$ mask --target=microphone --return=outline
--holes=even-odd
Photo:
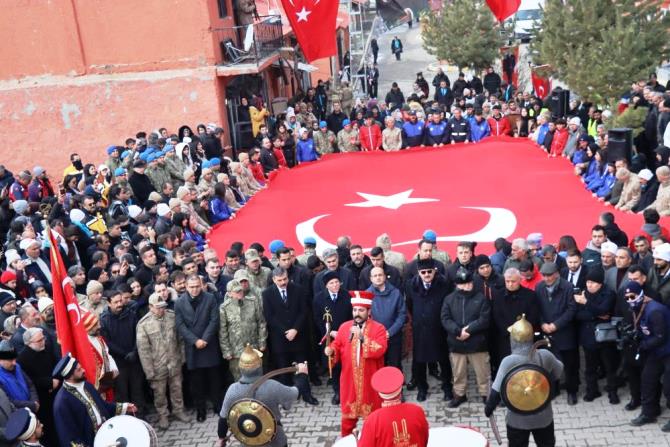
[[[351,343],[353,340],[354,334],[353,329],[351,332],[349,342]],[[360,328],[358,329],[362,329],[362,323],[355,323],[356,327],[357,326]],[[354,325],[352,325],[352,330],[354,326]],[[361,335],[361,341],[362,339],[362,333]]]

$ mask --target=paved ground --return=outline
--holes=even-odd
[[[670,410],[666,410],[657,423],[635,428],[628,423],[638,412],[627,412],[622,408],[628,400],[627,392],[620,392],[622,403],[613,407],[604,396],[590,403],[581,401],[575,406],[568,406],[564,393],[553,402],[557,440],[557,446],[572,447],[601,447],[612,446],[623,447],[644,446],[653,447],[670,446],[670,435],[661,432],[660,428],[670,417]],[[288,435],[290,446],[320,447],[331,447],[339,435],[340,413],[339,408],[330,404],[331,389],[324,385],[314,388],[314,394],[321,403],[315,407],[299,402],[290,411],[284,412],[282,421]],[[476,397],[454,410],[446,407],[436,379],[431,378],[431,393],[423,404],[431,427],[463,424],[477,428],[490,439],[491,447],[497,445],[490,430],[488,422],[483,413],[483,404]],[[159,432],[159,446],[179,446],[212,447],[216,441],[217,419],[212,413],[206,422],[188,424],[173,422],[169,431]],[[498,409],[496,413],[498,425],[505,441],[504,409]],[[476,390],[471,372],[468,396],[476,396]],[[416,391],[406,393],[407,401],[415,403]],[[240,445],[236,440],[227,445]],[[407,364],[404,371],[410,370]]]
[[[590,403],[581,402],[572,408],[566,404],[565,394],[559,396],[553,405],[558,446],[574,447],[617,446],[625,447],[640,446],[658,447],[670,445],[670,436],[661,432],[660,427],[670,418],[670,411],[666,410],[658,423],[639,428],[631,427],[628,422],[638,414],[627,412],[622,407],[628,400],[627,393],[621,392],[622,405],[610,406],[605,396]],[[380,50],[379,61],[381,76],[379,90],[380,97],[385,95],[393,81],[397,81],[406,95],[410,92],[416,71],[422,71],[430,84],[434,75],[435,60],[422,49],[419,30],[416,25],[411,31],[405,27],[388,33],[379,39]],[[331,447],[339,433],[340,409],[330,404],[331,392],[325,385],[314,389],[314,394],[321,402],[316,408],[300,402],[283,416],[283,423],[288,435],[290,446]],[[461,424],[476,427],[491,439],[491,447],[496,445],[483,412],[483,404],[476,398],[455,410],[446,408],[436,380],[431,378],[433,392],[423,406],[432,427]],[[173,422],[170,430],[159,433],[159,446],[181,446],[210,447],[216,443],[217,418],[212,414],[206,422],[188,424]],[[399,63],[390,52],[390,42],[395,34],[402,39],[405,50]],[[498,424],[505,440],[504,409],[496,411]],[[444,67],[453,82],[456,77],[455,68]],[[416,392],[409,392],[405,395],[410,402],[415,401]],[[471,382],[469,396],[475,396],[475,388]],[[240,445],[236,441],[228,445]]]

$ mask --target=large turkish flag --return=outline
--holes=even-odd
[[[519,8],[522,0],[486,0],[487,3],[493,14],[499,21],[503,21],[515,13]]]
[[[424,229],[433,229],[439,237],[439,245],[452,251],[457,240],[479,241],[478,252],[489,253],[496,238],[524,237],[533,232],[542,232],[546,243],[556,243],[561,235],[572,234],[583,247],[590,237],[590,228],[597,223],[599,214],[612,209],[595,200],[575,175],[571,163],[565,159],[548,159],[546,152],[527,139],[497,137],[487,139],[480,143],[451,145],[437,148],[418,148],[397,152],[361,152],[328,155],[319,161],[280,172],[272,178],[267,189],[254,196],[234,219],[215,226],[210,235],[210,243],[222,257],[233,241],[243,241],[245,246],[258,241],[266,247],[272,239],[280,239],[300,253],[302,240],[309,235],[317,239],[317,252],[334,245],[339,235],[350,235],[353,242],[368,249],[374,246],[377,236],[385,232],[389,234],[396,250],[413,256]],[[635,235],[642,223],[640,216],[615,212],[616,220],[629,235]]]
[[[339,4],[338,0],[282,0],[282,5],[304,54],[308,62],[337,54],[336,33],[336,23]]]
[[[539,73],[532,69],[531,74],[531,78],[534,91],[536,96],[543,100],[551,91],[551,81],[549,78],[541,76]]]

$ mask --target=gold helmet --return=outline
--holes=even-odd
[[[248,343],[240,356],[239,363],[239,368],[246,370],[253,370],[262,367],[262,359],[263,353],[251,347]]]
[[[532,325],[525,319],[525,314],[521,314],[523,315],[512,325],[507,329],[510,334],[511,339],[519,343],[527,343],[533,341],[534,333]]]

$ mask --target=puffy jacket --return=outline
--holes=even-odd
[[[298,163],[309,162],[314,161],[318,159],[318,155],[315,149],[313,139],[309,138],[305,140],[299,139],[296,145],[296,157]]]
[[[233,213],[233,210],[226,204],[225,200],[218,197],[216,197],[210,201],[209,207],[209,211],[210,221],[212,225],[223,221],[228,220]]]
[[[370,151],[379,150],[382,145],[382,136],[381,131],[378,125],[374,124],[371,126],[367,126],[365,125],[360,128],[359,135],[360,144],[363,151]]]
[[[595,339],[595,328],[597,324],[606,321],[597,317],[605,315],[611,315],[614,310],[616,296],[612,290],[603,285],[597,293],[591,294],[587,289],[584,293],[587,300],[587,304],[577,304],[576,318],[578,322],[579,332],[579,344],[586,349],[596,349],[598,346]]]
[[[511,133],[511,128],[510,123],[507,117],[500,115],[500,117],[496,118],[492,116],[487,119],[488,123],[490,127],[491,136],[510,135]]]
[[[552,140],[550,152],[552,155],[561,156],[568,140],[569,134],[567,129],[559,129],[557,128],[555,132]]]
[[[484,352],[488,350],[487,335],[489,329],[491,313],[489,300],[480,292],[467,292],[457,289],[446,297],[441,310],[441,318],[442,324],[448,334],[447,339],[450,351],[457,353],[469,353]],[[467,325],[470,338],[462,341],[456,339]]]
[[[491,135],[491,129],[489,124],[487,120],[483,119],[478,122],[475,117],[471,117],[469,120],[471,139],[474,142],[478,142],[487,137]]]

